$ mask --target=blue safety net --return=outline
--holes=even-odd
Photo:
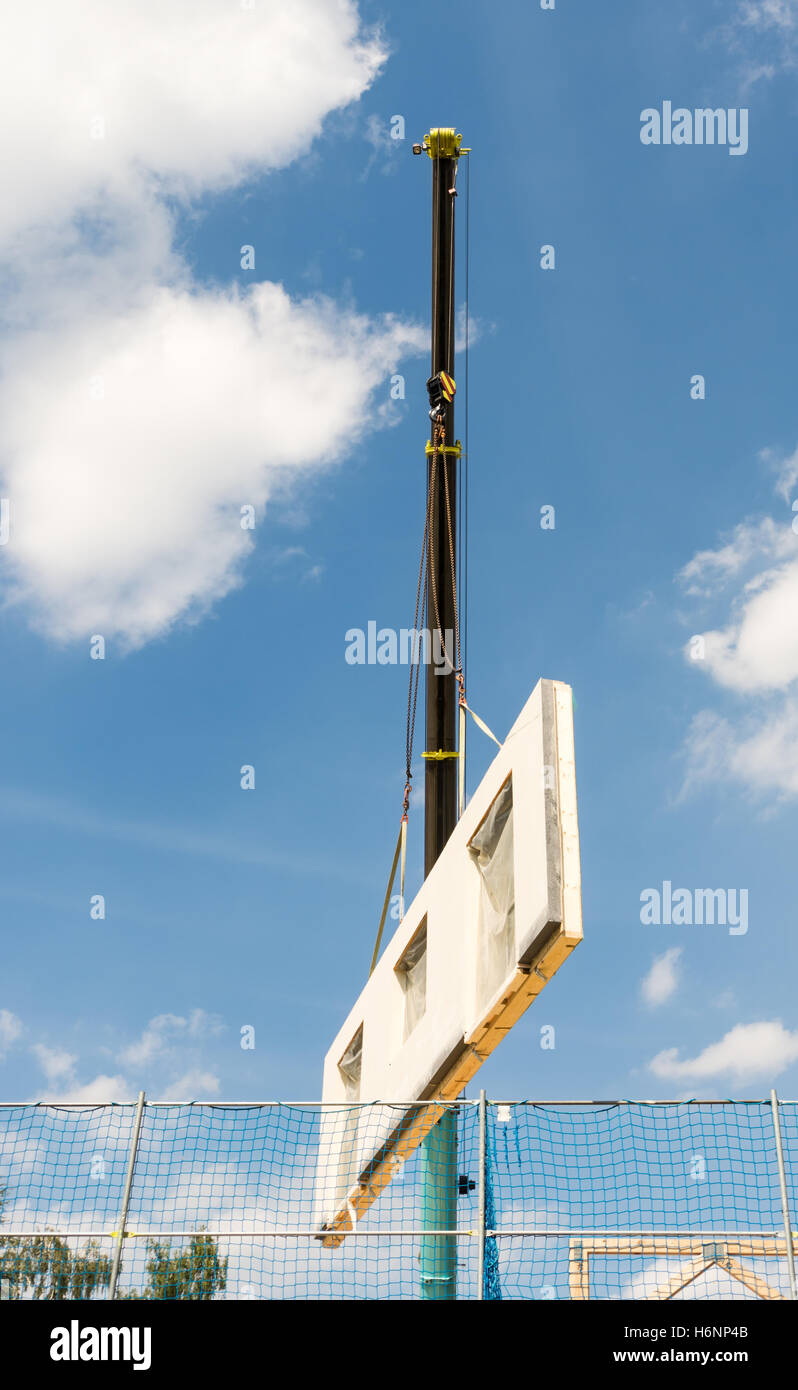
[[[488,1103],[485,1152],[481,1152],[478,1102],[464,1101],[435,1112],[435,1124],[423,1124],[423,1109],[396,1105],[144,1105],[137,1145],[135,1105],[0,1107],[0,1298],[237,1299],[459,1299],[784,1298],[790,1288],[773,1114],[769,1102],[553,1105]],[[788,1203],[795,1223],[798,1210],[798,1106],[782,1102],[780,1112]],[[132,1179],[122,1233],[128,1165],[135,1146]],[[480,1208],[480,1177],[484,1182],[484,1222]]]

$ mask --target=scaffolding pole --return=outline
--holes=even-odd
[[[141,1091],[137,1099],[122,1204],[118,1230],[116,1234],[116,1246],[114,1251],[109,1290],[109,1300],[114,1300],[117,1296],[117,1288],[120,1269],[122,1249],[124,1241],[133,1180],[145,1100],[145,1092]]]
[[[776,1090],[771,1089],[771,1102],[779,1175],[782,1211],[784,1224],[786,1252],[789,1279],[790,1299],[794,1301],[798,1298],[796,1287],[796,1277],[793,1236],[786,1178],[786,1173],[779,1110],[779,1103]]]

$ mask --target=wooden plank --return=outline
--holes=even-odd
[[[726,1241],[727,1254],[733,1254],[740,1256],[786,1257],[786,1244],[783,1236],[769,1238],[757,1237],[741,1237]]]
[[[570,1242],[580,1246],[582,1266],[587,1272],[590,1255],[688,1258],[667,1283],[660,1285],[655,1291],[643,1295],[644,1300],[656,1301],[669,1299],[714,1266],[724,1269],[763,1299],[782,1299],[783,1295],[732,1256],[755,1258],[785,1258],[786,1244],[783,1237],[761,1237],[742,1234],[731,1240],[711,1242],[693,1236],[593,1237]],[[571,1274],[569,1264],[569,1280],[572,1298],[590,1298],[589,1279],[580,1283],[576,1266]],[[707,1260],[706,1252],[708,1245],[716,1245],[720,1253]]]
[[[465,1041],[465,1049],[428,1099],[454,1102],[479,1069],[534,1000],[578,943],[567,939],[562,929],[541,948],[531,967],[520,967],[499,1000],[493,1003],[488,1014]],[[322,1229],[330,1235],[320,1233],[321,1242],[327,1248],[337,1248],[353,1228],[353,1218],[359,1220],[396,1174],[398,1167],[412,1155],[444,1112],[433,1106],[425,1106],[395,1143],[387,1144],[385,1156],[369,1175],[367,1183],[362,1179],[353,1187],[331,1221]]]
[[[767,1257],[783,1257],[785,1253],[785,1243],[783,1237],[736,1236],[732,1239],[712,1242],[699,1237],[686,1235],[670,1236],[612,1237],[582,1237],[584,1247],[594,1253],[609,1255],[668,1255],[694,1257],[701,1253],[707,1244],[722,1244],[727,1255]]]
[[[757,1297],[768,1300],[782,1300],[784,1296],[753,1271],[747,1269],[736,1261],[727,1258],[722,1267],[727,1269],[730,1274],[751,1290],[756,1293]]]
[[[330,1234],[319,1235],[324,1248],[337,1248],[396,1174],[401,1165],[417,1148],[444,1113],[444,1109],[430,1104],[418,1110],[406,1127],[369,1174],[350,1189],[344,1202],[331,1222],[322,1229]]]
[[[572,1239],[569,1243],[569,1286],[570,1296],[573,1301],[581,1301],[589,1299],[589,1252],[580,1239]]]
[[[538,996],[578,943],[567,939],[561,928],[540,950],[530,966],[519,967],[499,1000],[495,1001],[486,1015],[466,1039],[468,1043],[477,1048],[484,1057],[488,1057]]]

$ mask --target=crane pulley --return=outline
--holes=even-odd
[[[426,384],[430,405],[429,416],[432,421],[441,420],[445,417],[445,409],[453,400],[456,390],[455,380],[446,371],[441,371],[428,379]]]

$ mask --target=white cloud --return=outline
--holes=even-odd
[[[376,114],[372,114],[367,119],[364,132],[365,139],[371,147],[371,153],[360,176],[361,180],[367,179],[375,165],[379,165],[381,174],[389,174],[394,168],[400,151],[405,148],[405,142],[392,138],[390,121]]]
[[[641,984],[641,994],[645,1002],[653,1007],[663,1004],[675,993],[679,982],[679,964],[683,951],[683,947],[673,947],[656,957]]]
[[[160,290],[132,313],[87,320],[43,343],[16,344],[16,362],[0,396],[8,456],[7,485],[12,507],[12,534],[7,550],[17,597],[31,601],[46,631],[53,637],[120,636],[133,647],[164,632],[179,617],[197,615],[239,583],[253,532],[241,529],[241,506],[252,505],[259,516],[290,473],[296,477],[340,458],[375,420],[372,392],[387,379],[402,354],[423,344],[423,336],[388,319],[377,325],[322,301],[293,302],[281,287],[262,282],[245,294],[197,294]],[[104,399],[91,399],[92,379],[102,378]]]
[[[349,0],[260,0],[251,8],[209,0],[118,0],[111,7],[103,0],[42,0],[6,12],[0,58],[0,85],[4,129],[14,128],[14,139],[3,141],[3,183],[6,191],[0,212],[0,241],[8,242],[43,224],[57,224],[98,207],[166,194],[183,198],[234,185],[248,175],[285,165],[309,146],[328,113],[357,99],[373,80],[387,56],[380,40],[361,35],[357,6]]]
[[[219,1079],[215,1074],[199,1069],[194,1069],[188,1071],[159,1094],[156,1099],[178,1102],[214,1096],[218,1094],[220,1087]]]
[[[240,528],[241,507],[253,505],[260,520],[269,501],[344,457],[368,430],[391,422],[386,393],[374,396],[403,356],[424,349],[428,334],[389,317],[371,321],[320,298],[293,300],[281,285],[264,280],[243,291],[199,286],[174,248],[176,209],[208,191],[230,189],[305,152],[330,112],[360,97],[386,58],[380,40],[362,36],[356,6],[348,0],[262,0],[251,10],[207,0],[121,0],[111,9],[95,0],[76,7],[44,0],[36,7],[16,11],[0,62],[0,118],[19,135],[7,144],[0,245],[10,284],[0,417],[3,490],[11,506],[11,537],[3,552],[8,578],[6,602],[23,604],[38,627],[55,640],[85,640],[96,632],[132,648],[167,632],[176,621],[197,619],[241,581],[253,534]],[[105,121],[103,139],[91,139],[91,123],[99,113]]]
[[[50,1085],[43,1098],[54,1102],[73,1103],[103,1103],[114,1100],[131,1100],[144,1084],[149,1093],[157,1091],[159,1084],[143,1078],[141,1072],[146,1068],[151,1079],[153,1070],[175,1077],[165,1085],[161,1098],[172,1100],[190,1099],[218,1094],[220,1079],[212,1072],[192,1063],[201,1045],[224,1031],[224,1023],[219,1016],[196,1007],[187,1016],[165,1013],[151,1019],[138,1039],[121,1050],[117,1060],[123,1066],[134,1070],[135,1082],[131,1082],[122,1074],[101,1074],[88,1082],[80,1083],[77,1078],[77,1056],[65,1050],[38,1043],[30,1047]],[[54,1093],[50,1086],[63,1087]]]
[[[188,1018],[168,1013],[152,1018],[137,1041],[129,1045],[120,1052],[118,1059],[123,1065],[142,1067],[167,1054],[174,1046],[176,1042],[195,1041],[218,1034],[224,1026],[218,1016],[209,1014],[201,1009],[195,1009]]]
[[[31,1051],[34,1053],[47,1080],[53,1082],[67,1079],[73,1076],[77,1057],[62,1049],[54,1049],[40,1043],[32,1045]]]
[[[738,7],[738,22],[741,26],[761,30],[774,30],[784,32],[793,32],[798,24],[798,0],[740,0]]]
[[[117,1060],[135,1067],[141,1067],[149,1063],[165,1051],[174,1035],[186,1026],[186,1020],[182,1017],[170,1014],[163,1014],[153,1018],[146,1027],[137,1041],[122,1049]]]
[[[709,598],[720,594],[729,582],[748,571],[752,564],[761,568],[763,563],[798,557],[798,541],[787,522],[777,523],[769,516],[755,521],[749,520],[739,524],[729,538],[719,547],[698,552],[682,569],[677,577],[689,595],[696,597]]]
[[[729,20],[717,31],[729,48],[740,60],[742,78],[747,88],[760,79],[772,79],[778,72],[795,70],[798,54],[798,0],[738,0]]]
[[[659,1079],[704,1081],[724,1076],[740,1081],[756,1078],[775,1078],[798,1058],[798,1031],[790,1032],[777,1020],[735,1026],[719,1041],[708,1046],[695,1057],[681,1060],[675,1047],[661,1051],[649,1062],[649,1068]]]
[[[193,1038],[202,1038],[217,1035],[223,1031],[225,1026],[220,1016],[215,1014],[211,1014],[200,1008],[195,1008],[190,1014],[187,1023],[188,1035]]]
[[[130,1101],[135,1098],[133,1089],[123,1076],[119,1075],[112,1076],[101,1074],[83,1085],[77,1085],[55,1095],[48,1092],[42,1099],[52,1103],[73,1104],[103,1104],[115,1101]]]
[[[739,613],[731,624],[721,630],[709,630],[703,634],[705,646],[704,666],[719,684],[738,691],[784,690],[798,679],[798,624],[794,621],[798,607],[798,562],[762,572],[747,584]]]
[[[6,1049],[12,1045],[20,1036],[23,1030],[22,1022],[14,1013],[2,1007],[0,1011],[0,1060]]]
[[[798,797],[798,699],[792,696],[772,710],[763,709],[760,713],[729,719],[705,709],[693,718],[686,738],[684,752],[687,771],[684,782],[685,792],[705,782],[732,780],[742,783],[761,796],[774,792],[780,797],[790,799]]]
[[[772,462],[777,475],[776,490],[789,505],[795,500],[795,489],[798,484],[798,447],[793,454],[783,459],[774,458],[773,450],[764,450],[761,456],[764,462]]]
[[[764,795],[772,791],[786,797],[798,796],[798,623],[798,540],[791,511],[780,522],[771,517],[744,520],[717,548],[699,551],[677,576],[687,593],[698,601],[725,605],[725,620],[693,636],[685,647],[685,655],[695,669],[710,677],[718,686],[750,701],[727,715],[705,708],[693,718],[685,743],[687,770],[683,791],[707,780],[736,780]],[[771,450],[763,450],[759,460],[777,474],[776,489],[788,503],[798,477],[798,451],[776,464]]]

